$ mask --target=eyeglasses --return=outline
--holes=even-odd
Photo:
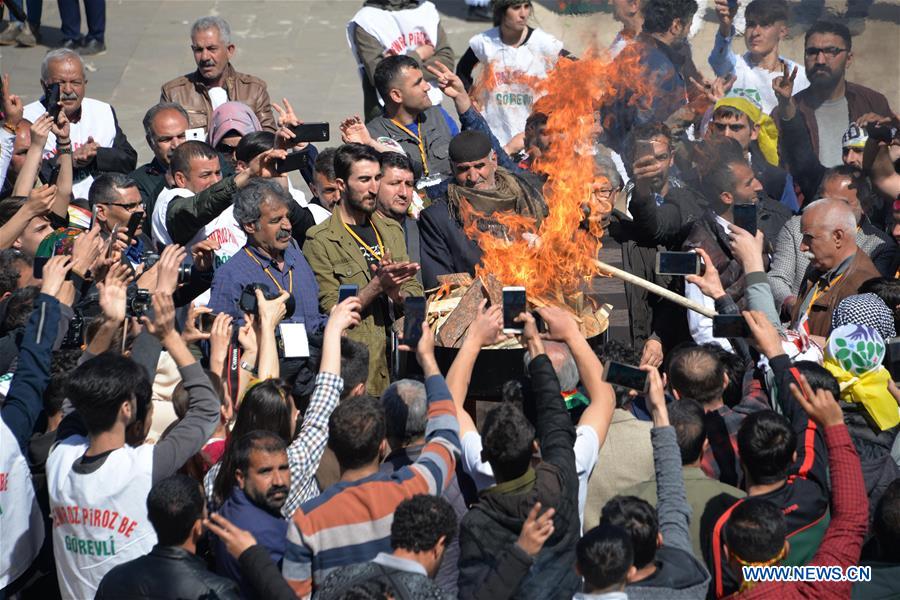
[[[835,47],[834,46],[821,48],[813,47],[807,47],[805,50],[805,54],[807,58],[817,58],[820,53],[824,53],[827,57],[834,58],[843,52],[847,52],[847,49]]]
[[[142,202],[138,201],[133,203],[124,204],[118,203],[102,203],[110,206],[114,206],[123,208],[126,212],[132,212],[142,206]]]

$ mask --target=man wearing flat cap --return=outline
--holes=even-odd
[[[497,220],[495,215],[504,213],[534,217],[537,229],[547,213],[547,207],[541,193],[541,183],[538,178],[514,173],[498,166],[496,153],[492,150],[490,139],[482,132],[470,130],[455,136],[448,146],[452,177],[445,196],[423,211],[419,222],[423,284],[426,289],[436,287],[438,275],[466,272],[473,275],[475,267],[481,260],[481,251],[476,242],[466,235],[465,226],[474,220],[478,229],[501,237],[505,235],[505,228]]]

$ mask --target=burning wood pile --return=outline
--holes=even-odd
[[[488,299],[491,305],[502,304],[502,283],[490,273],[474,279],[465,272],[438,277],[441,287],[430,297],[426,319],[435,334],[437,344],[444,347],[460,348],[466,334],[476,315],[482,299]],[[597,307],[592,297],[580,292],[566,298],[559,296],[552,298],[528,297],[529,303],[534,309],[552,305],[565,308],[571,312],[580,325],[582,333],[588,339],[605,332],[612,305],[604,304]],[[518,338],[512,337],[488,348],[502,349],[521,348]]]

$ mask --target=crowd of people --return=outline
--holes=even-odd
[[[265,80],[236,70],[231,28],[221,16],[200,17],[189,30],[197,70],[164,83],[142,122],[153,160],[141,166],[111,104],[89,96],[83,54],[98,48],[71,43],[47,53],[41,66],[42,97],[28,103],[4,76],[0,148],[0,598],[292,598],[353,599],[896,598],[900,591],[900,348],[896,332],[900,303],[900,119],[881,92],[847,81],[854,36],[838,21],[818,21],[805,32],[803,57],[780,54],[792,18],[786,0],[714,1],[719,27],[708,61],[716,80],[702,77],[688,41],[696,0],[611,0],[622,29],[610,48],[576,57],[549,33],[532,26],[530,0],[467,0],[469,18],[493,22],[459,54],[450,46],[436,7],[427,0],[367,0],[346,27],[349,47],[358,65],[363,105],[338,125],[342,142],[326,149],[285,99],[273,104]],[[593,168],[593,198],[571,235],[600,220],[606,237],[619,243],[625,270],[676,294],[665,298],[627,281],[628,339],[586,338],[573,310],[540,302],[513,316],[488,291],[468,307],[473,320],[450,353],[436,348],[443,324],[428,316],[417,332],[403,321],[416,302],[452,282],[471,281],[484,256],[483,237],[510,239],[522,221],[535,251],[555,205],[544,192],[560,147],[572,148]],[[610,61],[632,83],[597,101],[591,137],[573,144],[545,107],[555,71],[580,60]],[[660,268],[670,252],[687,252],[695,270]],[[523,367],[506,376],[496,352],[523,353]],[[816,567],[766,579],[754,567]],[[613,364],[635,367],[639,383],[611,376]],[[522,350],[481,352],[515,336]]]

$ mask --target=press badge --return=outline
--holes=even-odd
[[[283,342],[284,358],[298,358],[310,356],[309,346],[305,324],[301,323],[282,323],[279,327],[281,338]]]

